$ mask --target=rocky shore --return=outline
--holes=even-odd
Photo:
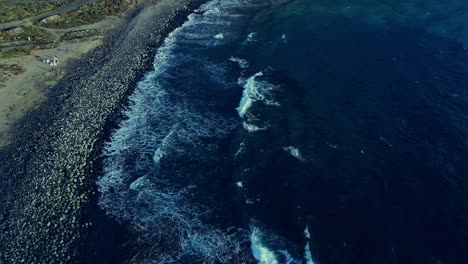
[[[82,59],[68,67],[66,75],[51,91],[46,102],[17,122],[12,137],[13,143],[0,150],[0,235],[0,263],[78,263],[84,248],[84,239],[90,238],[88,234],[95,231],[96,219],[92,214],[96,195],[95,181],[99,168],[99,153],[105,138],[128,94],[152,64],[154,53],[167,34],[181,24],[192,10],[200,5],[203,0],[160,0],[153,4],[149,4],[134,11],[127,21],[107,36],[103,45],[94,50]]]

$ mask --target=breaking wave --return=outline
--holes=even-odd
[[[177,183],[176,178],[191,174],[190,168],[176,168],[177,163],[188,160],[207,160],[217,148],[217,144],[229,135],[239,124],[239,120],[222,111],[223,97],[217,93],[217,89],[228,89],[232,87],[227,79],[223,64],[209,59],[203,51],[218,45],[220,40],[225,44],[242,36],[239,25],[248,21],[242,10],[259,8],[264,5],[263,1],[246,0],[232,1],[214,0],[204,5],[188,17],[188,21],[169,35],[155,56],[154,70],[146,75],[129,99],[129,106],[123,113],[124,119],[113,133],[104,150],[104,165],[103,174],[97,182],[100,193],[99,206],[120,222],[128,224],[137,235],[140,246],[136,263],[178,263],[182,262],[199,263],[245,263],[248,254],[242,248],[242,244],[248,241],[248,232],[237,228],[222,228],[205,223],[212,213],[210,208],[194,200],[199,188],[195,185],[185,185],[184,181]],[[218,104],[212,101],[213,96],[220,96]],[[193,80],[188,83],[181,83],[181,80]],[[219,33],[220,26],[225,33]],[[193,72],[192,68],[197,68],[197,72]]]
[[[237,62],[241,68],[245,69],[249,67],[249,64],[247,60],[235,57],[230,57],[229,60],[233,62]]]
[[[283,150],[287,151],[289,153],[294,157],[301,161],[302,161],[306,160],[302,157],[300,150],[298,148],[291,146],[287,146],[289,147],[284,147]]]
[[[244,44],[246,44],[256,41],[256,38],[255,40],[257,33],[255,32],[251,32],[253,33],[249,33],[244,41]]]
[[[243,94],[238,108],[237,109],[240,117],[243,117],[247,113],[254,102],[259,101],[263,102],[266,105],[279,106],[279,103],[273,100],[271,93],[277,86],[263,80],[258,80],[258,78],[264,75],[263,72],[259,72],[246,79],[240,79],[238,83],[244,87]]]
[[[304,263],[309,264],[313,264],[312,257],[309,247],[309,242],[307,242],[304,248],[304,256],[292,257],[296,254],[294,246],[289,245],[280,237],[270,231],[261,228],[255,224],[252,224],[250,237],[251,247],[254,256],[259,264],[299,264]],[[294,252],[289,252],[286,248],[291,250]]]
[[[243,122],[243,125],[244,129],[248,131],[249,132],[253,132],[267,130],[268,128],[268,126],[259,127],[253,124],[250,124],[246,122]]]
[[[260,264],[279,264],[279,263],[275,254],[273,251],[263,244],[262,237],[262,233],[259,228],[253,226],[252,231],[250,237],[251,242],[251,246],[254,257],[257,259]]]

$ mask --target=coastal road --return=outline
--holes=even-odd
[[[64,7],[60,9],[44,13],[40,15],[22,20],[14,21],[2,24],[0,24],[0,31],[2,31],[22,26],[27,23],[32,22],[36,22],[53,15],[59,15],[78,9],[84,5],[96,2],[98,0],[77,0]],[[1,5],[5,2],[0,2]]]

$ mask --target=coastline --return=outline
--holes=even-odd
[[[202,0],[161,0],[136,9],[128,18],[128,22],[107,34],[103,44],[81,58],[67,66],[65,75],[49,92],[46,100],[35,109],[27,113],[15,124],[14,132],[11,136],[12,143],[0,150],[0,179],[2,183],[0,190],[4,195],[0,199],[0,239],[5,242],[0,249],[0,262],[13,263],[50,263],[75,262],[82,252],[96,251],[93,247],[105,246],[86,242],[91,232],[103,227],[102,216],[95,202],[97,195],[95,184],[96,177],[99,172],[99,154],[104,141],[115,123],[113,121],[135,85],[152,65],[153,57],[156,49],[170,32],[182,23],[190,12],[201,4]]]

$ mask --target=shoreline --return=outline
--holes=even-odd
[[[96,203],[97,194],[95,181],[100,169],[99,155],[103,144],[116,124],[114,119],[119,113],[136,84],[151,67],[156,50],[168,34],[182,23],[191,12],[204,1],[198,0],[160,0],[153,4],[138,7],[122,26],[109,32],[104,39],[104,43],[80,59],[67,66],[65,76],[47,93],[47,99],[34,110],[27,113],[15,124],[14,133],[11,137],[12,143],[0,150],[0,176],[3,184],[0,189],[5,195],[1,198],[0,217],[0,239],[7,242],[0,249],[0,262],[15,263],[23,261],[27,263],[43,263],[72,262],[81,257],[80,252],[96,251],[106,246],[86,243],[93,237],[93,232],[106,225]]]

